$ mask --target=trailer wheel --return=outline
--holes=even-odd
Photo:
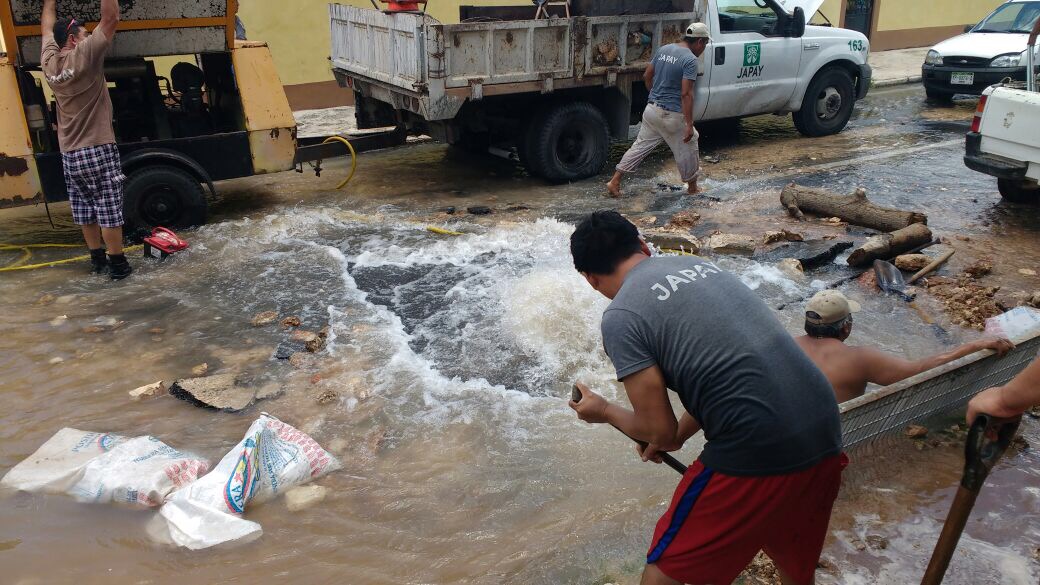
[[[855,90],[852,78],[846,71],[835,67],[830,67],[818,73],[810,83],[803,98],[801,109],[793,113],[793,121],[799,132],[806,136],[817,137],[835,134],[844,129],[851,116],[855,99]]]
[[[196,178],[181,169],[166,165],[155,165],[144,167],[132,172],[128,178],[124,190],[124,214],[127,234],[140,228],[148,229],[159,226],[175,229],[181,229],[204,224],[206,220],[207,204],[202,186]]]
[[[607,122],[600,110],[588,102],[579,101],[556,105],[545,110],[535,116],[520,151],[525,165],[531,173],[553,182],[565,182],[587,178],[599,174],[606,162],[609,151],[609,135]]]
[[[1035,204],[1040,203],[1040,187],[1036,181],[1023,180],[1019,179],[1002,179],[998,178],[998,189],[1003,199],[1012,203]]]

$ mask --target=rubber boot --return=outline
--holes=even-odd
[[[90,249],[91,263],[91,274],[102,274],[109,270],[109,262],[104,248]]]
[[[133,270],[126,258],[124,254],[114,255],[110,255],[108,256],[110,267],[110,275],[112,280],[122,280],[131,274]]]

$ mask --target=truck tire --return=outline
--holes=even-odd
[[[805,136],[816,137],[835,134],[844,129],[851,116],[855,99],[855,90],[852,78],[845,70],[834,67],[830,67],[819,72],[810,83],[803,99],[801,109],[793,113],[793,121],[799,132]]]
[[[998,179],[998,189],[1003,199],[1012,203],[1035,204],[1040,203],[1040,188],[1036,181],[1013,179]]]
[[[181,229],[201,225],[206,222],[207,204],[202,186],[196,178],[181,169],[167,165],[151,165],[133,171],[127,179],[124,189],[124,208],[125,230],[127,234],[139,229],[150,229],[159,226],[175,229]]]
[[[524,164],[531,173],[552,182],[565,182],[583,179],[598,174],[605,165],[609,152],[610,140],[607,122],[600,110],[588,102],[578,101],[553,106],[535,115],[520,149]]]

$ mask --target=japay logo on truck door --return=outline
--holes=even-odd
[[[738,74],[737,79],[748,79],[760,77],[764,67],[761,63],[761,42],[744,43],[743,65]]]
[[[225,486],[225,502],[229,509],[239,514],[243,514],[246,503],[252,498],[260,483],[259,454],[259,444],[262,434],[258,433],[253,437],[245,439],[243,443],[243,449],[234,469]]]

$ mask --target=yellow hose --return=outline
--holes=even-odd
[[[322,144],[332,141],[341,141],[347,148],[351,155],[351,168],[348,175],[336,188],[337,190],[343,188],[353,177],[356,171],[357,165],[357,157],[356,152],[352,145],[344,138],[340,136],[332,136],[324,140]]]
[[[465,235],[461,232],[458,232],[430,225],[426,227],[427,230],[433,233],[444,235],[457,236]]]
[[[697,256],[697,254],[687,251],[678,249],[666,248],[660,248],[661,252],[673,254],[693,256]]]
[[[21,259],[0,269],[1,272],[36,269],[89,259],[90,254],[55,261],[26,265],[20,265],[29,259],[31,252],[27,255],[24,255]],[[24,248],[29,252],[28,248],[37,247],[83,247],[80,245],[56,244],[38,244],[19,246],[4,244],[0,244],[0,249],[4,250]],[[137,250],[142,248],[142,245],[136,245],[124,248],[124,252]]]

